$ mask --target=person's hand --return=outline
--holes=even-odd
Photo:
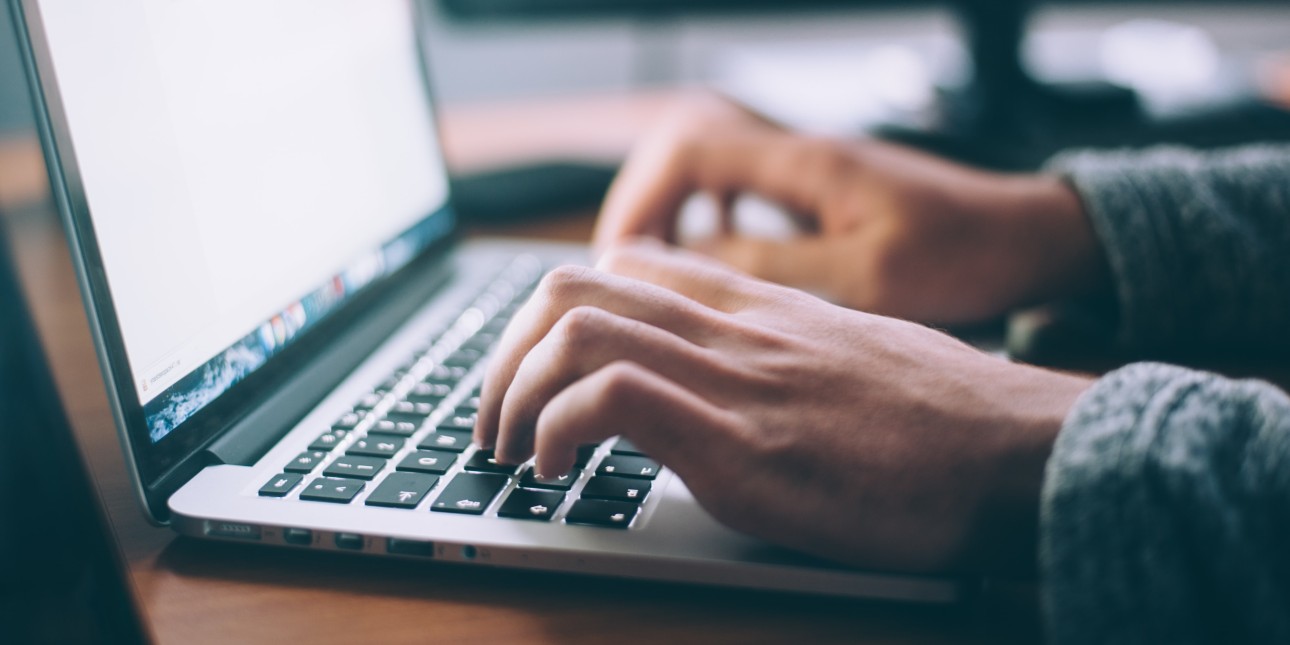
[[[488,368],[475,435],[479,445],[496,448],[499,461],[520,462],[534,454],[539,475],[564,473],[573,465],[576,446],[621,434],[675,472],[716,520],[770,541],[848,563],[902,570],[995,570],[1006,564],[1033,567],[1038,500],[1043,468],[1065,414],[1089,380],[1011,363],[983,353],[944,334],[919,325],[841,308],[799,291],[754,279],[701,256],[652,243],[608,250],[597,269],[564,266],[550,273],[504,334]]]
[[[596,231],[595,246],[601,251],[626,238],[643,235],[674,242],[678,210],[693,193],[712,193],[723,211],[722,233],[695,248],[762,278],[812,291],[852,308],[930,323],[951,324],[983,321],[1019,306],[1071,295],[1102,285],[1105,261],[1077,195],[1058,178],[1039,175],[1004,175],[972,169],[903,147],[876,141],[836,141],[791,133],[726,100],[709,97],[689,100],[645,137],[629,158],[607,196]],[[795,214],[804,231],[788,241],[745,237],[730,229],[730,206],[740,193],[758,194]]]

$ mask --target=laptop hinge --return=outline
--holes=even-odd
[[[208,464],[252,465],[265,454],[291,429],[432,297],[448,280],[452,274],[450,261],[432,263],[404,282],[405,287],[386,294],[381,304],[296,372],[298,376],[291,379],[209,445],[204,452]]]

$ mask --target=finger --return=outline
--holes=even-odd
[[[539,414],[550,400],[573,382],[612,363],[626,360],[645,367],[689,389],[701,391],[720,381],[721,363],[713,358],[712,351],[700,347],[664,330],[592,307],[578,307],[568,312],[522,360],[503,401],[497,439],[497,457],[507,463],[519,463],[532,454],[534,431]]]
[[[641,281],[672,291],[717,311],[733,313],[762,300],[768,295],[768,285],[710,257],[640,238],[633,238],[630,242],[610,248],[600,258],[596,267],[611,274]]]
[[[737,269],[767,281],[807,290],[832,292],[840,280],[860,281],[861,277],[840,275],[841,267],[848,266],[843,255],[857,252],[846,238],[835,236],[811,236],[798,236],[787,240],[729,236],[710,239],[697,246],[697,250]]]
[[[726,454],[721,446],[739,431],[737,418],[681,386],[639,365],[628,362],[616,362],[602,368],[566,388],[546,405],[537,422],[537,456],[535,467],[538,473],[546,476],[567,472],[574,464],[576,446],[606,439],[621,434],[654,458],[671,468],[687,483],[696,482],[716,455]]]
[[[582,305],[592,305],[618,315],[669,331],[701,346],[718,330],[720,313],[680,294],[659,286],[582,267],[559,267],[548,274],[530,299],[518,312],[499,342],[497,350],[490,360],[483,385],[480,410],[474,433],[475,441],[485,447],[495,443],[503,398],[522,360],[567,311]]]
[[[798,213],[815,213],[827,186],[834,182],[840,165],[834,162],[839,158],[830,144],[763,126],[751,126],[732,132],[723,131],[711,134],[662,135],[644,144],[629,158],[607,195],[594,236],[594,247],[600,252],[623,238],[644,235],[674,242],[677,214],[683,202],[694,192],[705,190],[717,193],[753,192]]]

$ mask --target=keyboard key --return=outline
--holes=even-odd
[[[354,409],[360,411],[369,411],[379,405],[384,398],[384,395],[378,392],[374,392],[365,395],[355,404]]]
[[[405,370],[400,369],[383,381],[378,387],[380,390],[388,392],[397,388],[406,372]]]
[[[406,400],[414,402],[436,405],[451,393],[452,389],[451,385],[422,382],[414,385],[406,397]]]
[[[316,501],[336,503],[349,503],[365,486],[364,482],[351,479],[336,479],[318,478],[311,481],[300,494],[300,499],[310,501]]]
[[[580,499],[574,503],[565,518],[566,523],[618,528],[628,528],[640,508],[635,504],[622,502]]]
[[[615,455],[642,456],[646,454],[628,440],[620,437],[615,443],[611,451]]]
[[[329,451],[341,442],[348,434],[349,430],[334,429],[321,435],[309,445],[308,449],[315,451]]]
[[[459,366],[439,365],[432,369],[430,373],[423,379],[423,384],[436,385],[451,388],[457,384],[469,371],[467,367]]]
[[[458,457],[456,453],[431,450],[422,450],[406,456],[395,468],[400,471],[416,472],[439,475],[444,473],[451,467]]]
[[[408,509],[414,508],[438,482],[439,476],[407,472],[395,472],[387,476],[382,482],[368,497],[366,501],[366,505]]]
[[[323,473],[325,477],[350,478],[371,480],[384,468],[387,462],[383,459],[373,457],[353,456],[346,455],[338,458],[325,469]]]
[[[348,412],[343,415],[333,424],[332,428],[335,430],[351,430],[359,424],[362,420],[362,416],[353,412]]]
[[[472,350],[483,353],[488,351],[495,343],[499,339],[499,334],[481,331],[470,338],[467,342],[462,345],[462,348]]]
[[[646,480],[606,476],[596,476],[589,481],[582,491],[581,496],[586,499],[597,499],[640,503],[650,491],[652,485],[650,481]]]
[[[284,497],[299,484],[303,477],[301,474],[285,473],[276,475],[263,485],[259,490],[259,495],[270,497]]]
[[[482,351],[462,347],[452,354],[444,361],[443,366],[449,369],[456,367],[469,369],[479,362],[483,355]]]
[[[600,445],[599,444],[584,444],[578,447],[575,459],[575,466],[579,468],[585,467],[594,456]]]
[[[520,465],[509,465],[501,464],[496,461],[492,450],[477,450],[464,466],[465,470],[475,472],[496,473],[500,474],[513,475],[517,473]]]
[[[459,405],[457,414],[460,414],[465,411],[477,413],[480,407],[480,395],[476,393],[471,396],[463,400]]]
[[[402,421],[394,419],[386,418],[378,421],[371,427],[371,432],[386,434],[391,434],[406,437],[410,436],[416,432],[420,424],[419,422]]]
[[[549,521],[554,515],[564,501],[565,493],[553,491],[540,491],[517,488],[510,495],[498,510],[498,515],[502,517],[543,521]]]
[[[435,408],[434,404],[424,402],[408,401],[399,401],[393,405],[385,418],[390,418],[413,421],[419,419],[423,419],[431,414]]]
[[[313,468],[323,461],[328,453],[324,451],[316,450],[306,451],[301,453],[285,466],[284,471],[292,473],[307,473],[311,472]]]
[[[482,514],[492,501],[508,483],[509,478],[503,475],[461,473],[452,480],[431,506],[432,511],[459,513],[477,515]]]
[[[470,407],[467,405],[459,405],[453,412],[451,416],[471,419],[472,421],[471,425],[473,426],[478,414],[478,407]]]
[[[597,470],[597,474],[646,479],[654,479],[659,474],[659,465],[651,459],[642,457],[611,455],[602,460]]]
[[[439,450],[444,450],[461,453],[471,443],[471,432],[466,430],[439,430],[426,436],[418,447],[422,449]]]
[[[450,415],[439,423],[438,430],[465,430],[469,431],[473,430],[476,420],[476,415],[472,414],[468,416],[462,416]]]
[[[406,440],[400,436],[381,434],[370,434],[355,441],[347,451],[347,455],[354,455],[386,458],[391,457],[403,447]]]
[[[520,482],[520,486],[531,488],[538,488],[554,490],[567,491],[576,483],[582,471],[576,468],[571,469],[569,472],[559,476],[547,479],[538,479],[534,470],[530,468],[523,475]]]

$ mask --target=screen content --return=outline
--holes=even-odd
[[[424,84],[411,5],[398,0],[42,0],[39,6],[73,147],[133,379],[155,443],[259,367],[364,286],[397,269],[453,227],[446,206],[447,180]]]

